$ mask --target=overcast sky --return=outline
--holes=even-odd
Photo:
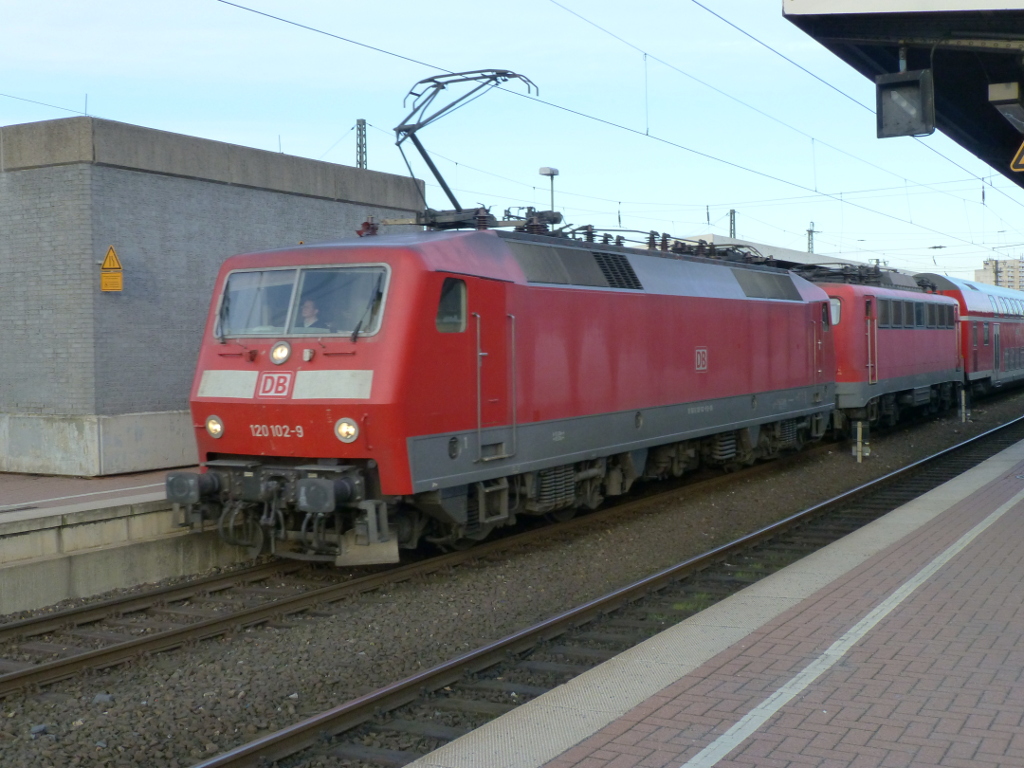
[[[729,210],[735,208],[738,237],[806,251],[809,223],[814,222],[816,253],[971,278],[985,258],[1024,256],[1024,193],[940,133],[920,139],[875,139],[874,86],[782,18],[780,0],[700,0],[764,44],[745,36],[691,0],[521,0],[517,3],[314,0],[241,0],[241,5],[356,42],[348,42],[214,0],[177,0],[167,3],[114,0],[0,0],[4,42],[0,53],[0,126],[87,114],[108,119],[348,165],[355,165],[355,120],[367,119],[369,168],[406,174],[392,131],[409,113],[402,100],[416,81],[448,71],[507,68],[532,79],[544,103],[524,99],[525,85],[513,81],[422,130],[419,135],[463,205],[485,204],[498,214],[513,206],[548,207],[549,180],[538,175],[540,166],[558,167],[554,202],[573,224],[664,231],[675,235],[728,234]],[[449,205],[411,146],[413,170],[427,181],[431,207]],[[765,46],[769,46],[835,86],[819,82]]]

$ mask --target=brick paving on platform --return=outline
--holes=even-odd
[[[961,768],[1024,767],[1024,504],[1020,502],[980,534],[864,636],[843,657],[714,765],[731,768],[850,768],[924,766]],[[1024,461],[939,515],[928,525],[892,545],[653,696],[601,730],[547,763],[548,768],[655,768],[682,766],[785,684],[894,591],[989,514],[1024,489]]]

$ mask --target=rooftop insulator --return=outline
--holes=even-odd
[[[526,228],[527,233],[540,235],[541,234],[546,234],[548,230],[547,224],[542,222],[536,217],[531,217],[527,223]]]
[[[360,229],[356,230],[356,234],[361,237],[368,236],[374,236],[378,234],[379,225],[374,222],[374,216],[367,216],[367,220],[362,223]]]

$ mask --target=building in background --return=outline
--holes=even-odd
[[[423,208],[422,183],[407,178],[86,117],[0,127],[0,310],[0,471],[95,476],[194,464],[196,452],[188,398],[215,277],[224,258],[236,253],[352,238],[366,217],[407,217]],[[102,290],[111,271],[102,269],[112,246],[119,258],[121,291]]]
[[[988,284],[1019,290],[1024,290],[1024,259],[986,259],[981,270],[975,270],[975,281]]]

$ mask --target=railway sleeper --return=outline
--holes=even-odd
[[[401,750],[392,750],[372,747],[356,744],[344,744],[329,750],[332,756],[350,760],[364,761],[392,768],[401,768],[423,756],[419,753]]]
[[[592,631],[583,631],[578,633],[575,637],[580,640],[622,646],[631,646],[635,641],[636,634],[627,634],[629,635]]]
[[[461,689],[500,692],[533,697],[537,697],[551,690],[551,688],[523,683],[519,683],[509,680],[487,679],[477,679],[458,684]]]
[[[581,674],[591,668],[589,666],[546,661],[525,660],[516,665],[526,671],[544,674],[571,675],[575,676]]]
[[[459,728],[431,722],[414,721],[401,719],[395,719],[375,724],[373,727],[379,730],[388,731],[436,739],[440,741],[451,741],[469,733],[471,729]]]
[[[613,650],[571,645],[560,645],[546,648],[542,651],[546,655],[557,657],[564,657],[602,662],[612,658],[619,654],[619,651]]]
[[[457,697],[446,697],[431,700],[430,705],[440,711],[456,712],[493,718],[499,717],[516,708],[517,704],[511,702],[510,704]]]

